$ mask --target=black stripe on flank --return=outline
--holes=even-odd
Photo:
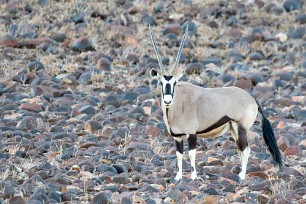
[[[173,133],[173,132],[170,127],[170,132],[171,136],[176,137],[180,137],[186,135],[184,134],[177,134]]]
[[[231,121],[232,121],[232,119],[225,115],[226,116],[224,116],[219,120],[215,123],[206,129],[202,131],[197,132],[197,134],[200,134],[207,133],[214,130],[215,129]]]

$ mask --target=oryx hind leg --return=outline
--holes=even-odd
[[[241,125],[235,122],[231,122],[231,128],[230,133],[231,131],[232,136],[236,142],[238,149],[239,154],[241,162],[241,171],[239,174],[240,179],[243,180],[245,179],[246,175],[247,166],[248,160],[250,153],[250,149],[248,145],[247,138],[247,132],[248,130]]]
[[[191,165],[191,179],[195,180],[197,176],[196,166],[195,165],[196,151],[197,135],[195,134],[190,134],[188,137],[189,155],[189,157]]]

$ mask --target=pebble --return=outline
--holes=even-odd
[[[17,47],[18,45],[18,40],[13,36],[9,34],[6,34],[0,41],[0,45],[6,47]]]
[[[10,204],[25,204],[25,202],[23,198],[21,197],[23,196],[16,196],[11,198],[10,198],[8,202]]]
[[[44,70],[45,68],[43,64],[39,61],[33,61],[29,63],[28,62],[27,67],[28,67],[30,71],[34,71],[36,72],[40,70]]]
[[[90,51],[94,50],[94,46],[92,40],[86,37],[80,37],[72,41],[71,45],[71,49],[75,51],[80,51],[78,52],[86,51]]]
[[[234,86],[238,87],[245,90],[251,90],[253,87],[252,81],[248,79],[238,79],[240,80],[236,80],[234,83]]]
[[[287,156],[293,156],[291,155],[300,156],[301,154],[301,150],[299,146],[292,146],[288,147],[284,152],[284,155]]]
[[[112,200],[112,195],[110,191],[103,191],[105,192],[101,192],[94,196],[93,199],[92,203],[95,204],[109,204],[113,203]]]
[[[283,4],[283,8],[288,12],[295,10],[299,10],[301,9],[303,4],[302,3],[300,0],[286,0]]]

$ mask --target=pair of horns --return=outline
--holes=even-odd
[[[175,63],[174,63],[172,71],[174,73],[175,70],[179,62],[181,56],[182,50],[183,47],[187,36],[189,24],[187,24],[184,35],[183,36],[182,41],[181,41],[178,53],[176,57]],[[160,56],[155,40],[151,29],[151,26],[149,25],[150,34],[152,41],[153,46],[156,54],[160,69],[164,70],[163,64],[161,59]]]

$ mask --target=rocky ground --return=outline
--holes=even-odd
[[[202,1],[198,0],[168,1],[139,0],[135,1],[119,0],[114,1],[44,0],[2,0],[0,7],[0,176],[0,203],[22,204],[59,203],[271,203],[305,203],[306,185],[306,108],[306,3],[302,0]],[[204,87],[237,86],[247,90],[258,100],[272,124],[284,161],[284,169],[280,172],[274,165],[263,141],[259,117],[249,134],[251,153],[245,182],[240,183],[238,175],[240,166],[235,144],[227,135],[214,139],[198,140],[198,152],[196,160],[199,176],[195,182],[190,179],[190,164],[185,154],[184,177],[180,183],[175,182],[176,160],[173,138],[169,137],[162,119],[157,82],[149,78],[148,68],[158,66],[148,31],[148,24],[151,24],[164,64],[171,64],[177,52],[179,43],[188,21],[189,33],[180,63],[180,69],[186,69],[186,76],[182,79]]]

